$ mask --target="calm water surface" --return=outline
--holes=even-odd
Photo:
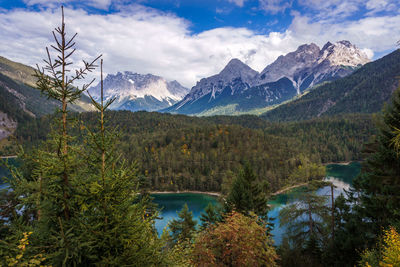
[[[177,214],[182,208],[185,203],[187,203],[189,210],[193,212],[194,219],[200,222],[199,218],[204,209],[210,202],[216,205],[217,201],[217,198],[207,195],[188,193],[177,194],[177,193],[170,194],[153,194],[154,202],[158,204],[162,209],[161,214],[161,219],[156,221],[156,229],[160,235],[167,225],[169,221],[178,217]],[[347,165],[331,164],[326,167],[327,175],[326,181],[332,181],[336,187],[334,190],[334,196],[336,197],[342,193],[344,189],[348,189],[352,184],[352,180],[357,176],[360,171],[361,166],[359,162],[354,162]],[[277,196],[269,202],[272,208],[268,215],[273,218],[274,228],[272,232],[276,244],[280,244],[285,229],[279,226],[279,222],[278,218],[279,212],[284,206],[295,201],[301,192],[301,188],[296,188],[284,194],[277,195]],[[318,190],[318,194],[322,195],[323,194],[330,195],[330,187],[326,187]]]
[[[155,226],[159,234],[161,234],[163,230],[167,225],[169,221],[173,219],[178,217],[177,214],[182,208],[185,203],[188,205],[189,209],[193,214],[194,219],[200,224],[200,215],[210,202],[215,205],[217,204],[217,197],[212,196],[203,194],[187,193],[169,193],[167,194],[153,194],[154,199],[153,201],[162,209],[161,212],[162,219],[156,220]]]
[[[344,192],[345,188],[347,190],[352,186],[352,182],[354,178],[358,175],[361,169],[361,164],[358,162],[353,162],[347,165],[337,164],[331,164],[326,166],[326,176],[325,180],[330,181],[335,185],[334,192],[334,196],[335,198]],[[273,237],[274,235],[275,244],[279,245],[282,240],[282,236],[285,231],[285,227],[280,227],[278,218],[280,210],[286,205],[295,202],[298,198],[299,194],[301,194],[302,190],[301,188],[296,188],[284,194],[278,195],[270,201],[272,208],[270,212],[269,211],[269,216],[273,218],[274,228],[272,231]],[[320,195],[331,195],[331,189],[329,186],[320,189],[316,192]]]

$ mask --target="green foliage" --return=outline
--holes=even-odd
[[[399,180],[400,174],[400,161],[398,157],[397,148],[393,146],[392,140],[396,137],[395,129],[400,128],[400,92],[398,89],[394,95],[392,105],[385,110],[382,118],[383,123],[379,125],[379,133],[375,142],[367,146],[367,159],[362,165],[361,174],[354,183],[355,190],[359,193],[357,200],[357,210],[368,225],[369,231],[373,236],[378,236],[382,227],[389,227],[389,225],[397,225],[400,220],[400,200],[398,192],[400,192],[400,184]]]
[[[396,50],[387,56],[365,65],[347,77],[328,83],[318,86],[302,97],[286,104],[284,104],[264,114],[263,117],[269,120],[276,121],[291,121],[306,120],[323,116],[329,116],[350,113],[372,113],[379,112],[382,108],[385,102],[389,101],[398,83],[398,76],[400,72],[400,50]]]
[[[272,192],[297,181],[287,181],[295,168],[302,164],[301,157],[307,158],[310,163],[323,163],[338,161],[360,160],[362,143],[367,141],[374,132],[371,116],[352,115],[340,117],[319,119],[295,123],[270,123],[253,116],[228,117],[224,116],[201,118],[146,112],[110,111],[106,113],[110,128],[116,128],[120,130],[119,142],[116,148],[128,162],[137,161],[140,175],[146,178],[142,183],[154,190],[174,190],[223,191],[227,193],[233,179],[245,160],[251,164],[256,175],[264,182],[268,182]],[[28,145],[33,145],[35,140],[44,140],[46,134],[49,130],[48,118],[41,118],[19,126],[17,133],[18,139]],[[83,113],[78,116],[89,127],[96,125],[98,120],[95,113]],[[84,131],[76,130],[76,136],[84,136]]]
[[[253,171],[250,165],[246,163],[237,176],[233,182],[229,193],[226,198],[225,205],[225,210],[229,212],[233,210],[237,210],[236,211],[246,215],[255,214],[266,221],[268,220],[268,215],[269,207],[267,203],[268,199],[269,190],[268,185],[259,181]]]
[[[295,169],[294,170],[288,178],[288,183],[291,184],[295,184],[300,182],[304,182],[306,183],[315,180],[319,180],[325,177],[325,166],[310,162],[307,158],[301,155],[300,156],[299,161],[302,163]]]
[[[400,176],[400,163],[397,148],[393,142],[396,137],[396,131],[400,126],[400,106],[399,89],[393,94],[392,105],[386,107],[379,123],[377,126],[379,131],[375,139],[366,145],[364,150],[366,159],[362,164],[361,174],[353,181],[353,188],[347,194],[347,201],[343,198],[339,198],[335,201],[336,211],[335,225],[336,231],[335,243],[327,253],[327,257],[332,264],[344,264],[352,266],[360,260],[359,255],[359,251],[363,251],[374,246],[379,239],[382,227],[396,226],[400,226],[400,205],[399,196],[400,186],[398,177]],[[365,258],[374,258],[376,253],[373,250],[364,255]]]
[[[273,246],[273,242],[270,236],[266,233],[265,228],[267,226],[254,215],[250,217],[245,216],[237,212],[232,212],[224,217],[223,221],[211,226],[204,231],[200,233],[196,239],[192,256],[194,266],[276,266],[277,255]]]
[[[172,240],[174,243],[187,241],[191,241],[196,230],[196,228],[197,222],[193,220],[193,215],[191,211],[190,213],[187,204],[185,204],[182,209],[178,214],[179,219],[173,219],[173,220],[169,222],[168,226],[170,230],[171,234]]]
[[[147,213],[148,204],[146,198],[139,196],[137,170],[134,165],[127,164],[115,150],[117,136],[115,131],[108,131],[105,127],[104,111],[111,103],[98,103],[93,100],[93,104],[99,112],[95,113],[98,127],[77,127],[77,122],[69,118],[68,105],[76,101],[87,86],[78,89],[73,86],[73,81],[84,78],[87,72],[94,68],[94,63],[85,63],[85,68],[76,71],[76,76],[65,77],[68,71],[65,67],[69,65],[68,57],[63,54],[73,47],[72,41],[75,36],[68,42],[65,38],[65,25],[63,16],[62,24],[56,31],[60,39],[54,36],[57,44],[53,48],[61,54],[53,63],[49,53],[46,70],[50,71],[51,78],[45,75],[45,71],[38,69],[37,73],[39,89],[49,97],[60,103],[62,108],[55,117],[53,127],[48,138],[39,148],[27,153],[21,153],[22,167],[11,169],[12,179],[9,180],[11,190],[7,190],[1,204],[11,204],[4,216],[9,220],[2,224],[2,234],[7,237],[0,245],[0,255],[13,255],[7,247],[13,247],[21,232],[34,232],[30,237],[29,253],[33,258],[55,266],[120,266],[124,265],[145,266],[164,266],[165,254],[162,250],[162,244],[154,228],[155,213]],[[78,140],[73,134],[80,130],[84,131]],[[7,258],[12,261],[22,259],[19,255]]]
[[[211,203],[209,203],[200,217],[201,225],[200,229],[203,230],[207,228],[211,225],[213,225],[222,220],[221,212],[220,208],[215,206]]]
[[[322,261],[322,250],[328,247],[330,238],[332,238],[330,230],[330,209],[327,205],[328,196],[321,195],[317,195],[316,190],[326,185],[326,183],[317,181],[313,181],[303,188],[303,192],[295,203],[286,206],[279,212],[280,225],[286,228],[286,236],[280,251],[283,266],[289,266],[294,261],[301,262],[302,266],[323,266]],[[294,259],[295,256],[299,258]]]

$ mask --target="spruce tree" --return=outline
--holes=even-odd
[[[170,230],[172,239],[175,243],[179,241],[183,242],[186,241],[191,241],[192,238],[196,230],[197,221],[193,220],[193,216],[192,212],[189,211],[187,204],[185,204],[182,209],[178,214],[179,219],[173,219],[168,225]]]
[[[315,181],[306,186],[297,201],[284,207],[279,213],[280,225],[286,228],[285,238],[288,238],[288,244],[286,253],[292,249],[301,251],[307,255],[307,261],[314,262],[319,262],[321,258],[321,249],[327,245],[329,240],[330,213],[329,207],[327,205],[327,196],[317,194],[316,190],[321,187],[325,186],[327,184]]]
[[[225,210],[228,212],[232,211],[233,209],[245,215],[248,215],[252,212],[256,214],[267,222],[268,216],[269,207],[267,203],[268,201],[268,185],[259,181],[253,171],[249,163],[246,163],[234,180],[231,187],[224,204]]]
[[[112,100],[104,103],[102,90],[100,102],[92,101],[99,114],[99,128],[90,129],[81,124],[81,129],[87,129],[87,134],[83,136],[84,142],[80,141],[81,136],[69,135],[79,122],[69,119],[68,105],[78,99],[91,83],[84,85],[80,89],[74,86],[73,82],[84,78],[88,71],[92,71],[96,60],[90,63],[84,62],[84,68],[77,70],[74,75],[67,77],[68,67],[71,63],[68,59],[73,53],[75,34],[68,42],[66,38],[64,16],[62,11],[62,25],[53,33],[56,43],[53,47],[59,54],[53,62],[49,49],[45,69],[37,69],[38,88],[49,97],[59,101],[61,108],[55,116],[54,126],[47,139],[41,147],[30,153],[22,153],[21,158],[24,164],[22,169],[13,169],[10,186],[14,194],[16,216],[11,216],[9,222],[12,235],[0,246],[0,255],[11,255],[10,259],[14,259],[13,251],[21,238],[30,245],[23,249],[25,260],[41,258],[47,264],[55,266],[120,266],[124,265],[143,266],[164,266],[164,254],[161,249],[162,245],[154,228],[154,216],[147,213],[147,202],[139,196],[137,172],[136,167],[125,162],[115,151],[117,136],[116,131],[108,131],[106,127],[105,112]],[[8,252],[3,248],[9,246]]]
[[[147,213],[148,203],[147,199],[140,196],[138,188],[139,182],[136,166],[125,162],[115,150],[118,135],[115,129],[107,130],[105,112],[115,99],[104,102],[103,95],[103,82],[102,67],[103,63],[101,59],[101,89],[99,102],[89,95],[95,108],[98,112],[99,117],[97,129],[84,128],[87,130],[85,156],[86,168],[82,169],[81,177],[86,177],[86,186],[80,186],[80,193],[84,206],[81,210],[81,217],[85,219],[80,221],[86,235],[84,239],[91,244],[90,258],[86,256],[85,264],[105,266],[119,266],[129,264],[140,266],[162,265],[163,259],[161,251],[161,244],[153,225],[157,213]]]
[[[356,204],[355,210],[359,213],[362,218],[364,223],[368,225],[370,237],[375,237],[380,234],[382,227],[386,228],[390,226],[400,226],[400,160],[396,141],[400,127],[400,88],[394,92],[392,99],[392,104],[386,107],[383,113],[381,121],[378,125],[379,131],[375,142],[367,146],[365,151],[367,158],[363,163],[360,176],[355,179],[353,185],[358,194],[355,200]]]
[[[199,229],[203,230],[210,226],[210,225],[214,225],[216,223],[221,221],[222,219],[221,212],[219,208],[215,206],[211,203],[209,203],[205,209],[203,213],[202,212],[200,218],[201,224],[201,228]]]

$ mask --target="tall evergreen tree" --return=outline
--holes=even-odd
[[[329,243],[330,233],[330,227],[331,218],[330,209],[327,205],[327,196],[317,194],[316,190],[326,185],[324,182],[314,181],[303,188],[302,193],[295,202],[284,207],[279,213],[280,225],[286,228],[283,244],[281,247],[282,266],[289,266],[297,261],[299,266],[322,266],[322,252]]]
[[[378,124],[379,132],[375,142],[367,147],[366,151],[367,159],[363,162],[360,176],[354,181],[354,187],[358,194],[356,200],[356,209],[364,219],[363,221],[368,224],[370,231],[370,236],[378,236],[382,227],[396,226],[400,226],[400,160],[396,143],[396,137],[400,128],[400,88],[394,92],[391,105],[386,107],[383,113],[382,122]]]
[[[203,230],[212,225],[222,220],[221,211],[218,207],[215,206],[211,203],[209,203],[205,209],[203,213],[202,212],[200,217],[201,225],[201,230]]]
[[[252,212],[256,214],[265,220],[268,220],[268,215],[269,207],[267,203],[268,199],[268,185],[265,183],[261,183],[257,178],[249,163],[246,163],[237,176],[233,182],[230,190],[224,204],[225,210],[229,212],[233,209],[243,214],[248,215]]]
[[[303,193],[299,196],[299,200],[283,208],[280,212],[279,217],[281,226],[285,226],[287,229],[286,233],[293,244],[298,248],[317,247],[322,245],[329,232],[329,227],[330,217],[329,208],[327,205],[327,196],[317,194],[316,190],[324,185],[326,185],[314,182],[305,187]]]
[[[173,219],[168,225],[171,233],[172,239],[175,243],[179,241],[189,241],[192,239],[194,232],[195,234],[197,222],[193,220],[193,216],[192,212],[189,211],[187,204],[185,204],[182,209],[178,214],[179,219]]]
[[[95,67],[94,63],[84,63],[85,67],[75,72],[76,76],[67,79],[67,66],[72,63],[67,59],[73,54],[74,37],[66,42],[64,15],[62,13],[62,26],[56,29],[60,39],[54,34],[56,45],[52,47],[60,54],[53,63],[48,50],[47,68],[37,70],[38,86],[49,98],[53,98],[61,103],[61,109],[56,117],[54,127],[47,140],[41,147],[30,154],[21,155],[25,164],[22,170],[14,170],[10,184],[16,202],[14,213],[18,214],[18,209],[22,209],[21,215],[10,218],[9,224],[13,231],[14,241],[20,239],[26,244],[29,238],[30,246],[24,246],[24,257],[44,260],[46,264],[57,266],[120,266],[124,265],[143,266],[164,266],[161,244],[153,225],[154,216],[146,213],[147,202],[138,196],[138,182],[136,167],[129,165],[115,152],[116,140],[116,131],[106,131],[104,112],[113,100],[103,103],[103,91],[101,86],[101,102],[92,101],[99,114],[99,126],[95,129],[88,129],[83,143],[75,144],[76,136],[69,135],[72,130],[67,108],[68,104],[78,99],[89,85],[85,85],[80,89],[73,86],[73,81],[81,79]],[[11,243],[5,243],[10,246],[9,253],[12,257],[13,247]],[[3,242],[0,246],[0,255],[3,255]],[[48,77],[45,70],[50,72]]]
[[[104,103],[103,94],[102,59],[101,61],[101,98],[99,103],[89,95],[99,115],[99,124],[97,129],[90,129],[86,127],[88,134],[86,140],[87,147],[85,156],[86,168],[82,169],[81,177],[86,177],[85,186],[79,187],[83,202],[80,216],[85,220],[79,220],[86,233],[85,240],[91,244],[91,257],[86,257],[86,264],[106,266],[118,266],[128,264],[133,264],[137,266],[156,265],[162,265],[161,244],[153,225],[156,214],[147,213],[147,201],[139,195],[137,170],[136,166],[128,165],[115,150],[117,134],[114,129],[109,132],[106,127],[105,112],[115,99],[111,99]]]

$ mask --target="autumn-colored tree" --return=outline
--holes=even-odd
[[[393,226],[388,229],[384,231],[383,237],[381,241],[377,245],[375,249],[370,250],[366,250],[362,253],[361,257],[360,266],[364,266],[369,267],[373,266],[388,267],[395,267],[400,266],[400,235]]]
[[[252,217],[246,216],[234,211],[226,215],[224,221],[211,226],[199,234],[195,241],[192,257],[193,264],[197,266],[276,266],[277,255],[273,245],[273,241],[266,231],[266,227],[254,213]]]

